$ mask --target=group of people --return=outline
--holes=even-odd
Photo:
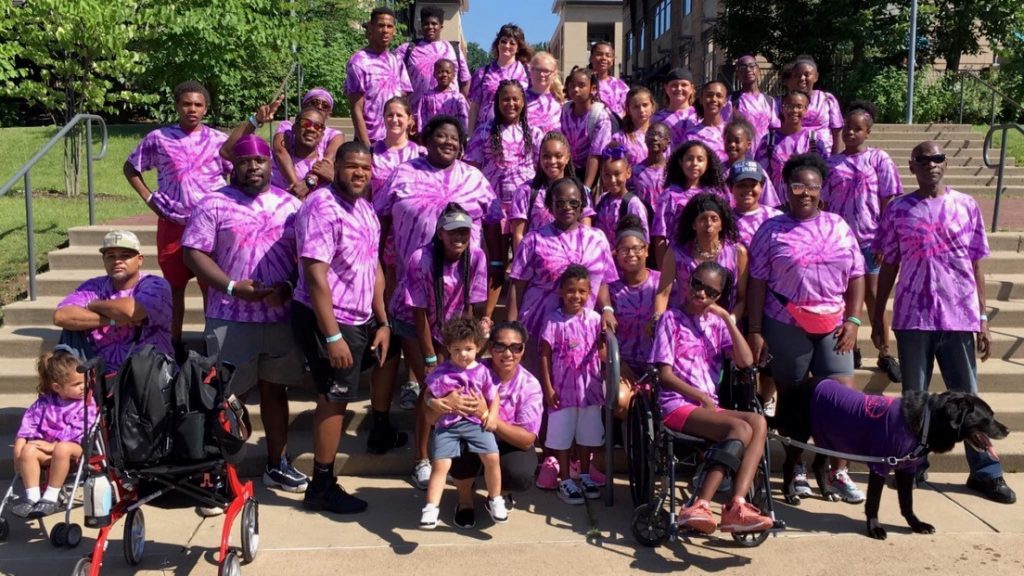
[[[562,86],[554,57],[531,51],[517,25],[503,25],[491,46],[492,62],[471,74],[461,49],[440,39],[444,15],[429,6],[421,11],[422,38],[390,51],[396,20],[389,8],[374,8],[367,26],[368,46],[351,56],[345,87],[356,131],[353,139],[325,125],[335,103],[329,90],[311,89],[294,121],[281,122],[270,144],[254,133],[275,117],[280,97],[225,134],[202,124],[210,94],[196,82],[184,82],[173,91],[179,124],[150,132],[125,162],[125,176],[158,217],[157,248],[162,277],[142,273],[139,240],[126,230],[110,233],[101,248],[107,273],[80,286],[60,304],[53,321],[68,331],[84,332],[112,371],[143,343],[181,356],[185,287],[194,276],[203,290],[208,351],[238,366],[234,393],[258,389],[267,438],[266,485],[303,494],[305,508],[340,513],[365,511],[366,503],[337,484],[334,468],[347,403],[360,397],[360,374],[371,369],[369,452],[381,454],[409,441],[389,420],[400,357],[417,384],[414,483],[427,494],[419,525],[434,528],[447,475],[459,489],[453,524],[463,528],[475,525],[473,480],[482,470],[487,488],[486,510],[495,523],[508,520],[507,491],[537,486],[574,505],[599,496],[605,480],[603,406],[604,333],[616,333],[627,386],[652,365],[658,368],[665,426],[714,441],[743,444],[743,455],[719,524],[708,505],[725,472],[715,468],[678,521],[698,531],[763,531],[772,522],[744,499],[764,450],[765,418],[718,408],[717,385],[724,365],[761,368],[760,394],[767,405],[774,394],[809,377],[835,379],[852,387],[859,362],[858,332],[869,319],[879,367],[906,390],[928,389],[936,357],[947,388],[977,393],[975,354],[987,360],[990,346],[981,263],[989,250],[977,202],[944,184],[946,158],[940,143],[922,142],[908,160],[919,187],[905,194],[892,158],[867,144],[876,114],[870,102],[852,101],[843,115],[835,96],[815,88],[818,68],[805,56],[781,68],[786,94],[774,100],[758,91],[758,61],[749,55],[736,60],[737,92],[718,80],[697,87],[686,69],[669,72],[658,92],[613,78],[613,46],[594,43],[588,68],[569,71]],[[307,369],[316,385],[312,478],[295,469],[288,455],[288,388],[300,383]],[[57,458],[58,440],[39,419],[27,418],[14,449],[23,477]],[[41,362],[41,411],[55,410],[80,397],[58,351]],[[968,447],[969,487],[998,502],[1015,501],[997,462]],[[831,487],[848,502],[864,499],[842,461],[832,461]],[[22,511],[39,514],[40,495],[29,488]],[[158,187],[150,190],[141,174],[155,167]],[[810,493],[805,474],[799,470],[793,489]],[[896,298],[891,327],[884,313],[892,290]],[[891,352],[890,327],[903,366]]]

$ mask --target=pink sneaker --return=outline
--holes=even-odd
[[[733,506],[723,506],[722,515],[722,523],[720,529],[724,532],[744,533],[749,532],[762,532],[770,529],[773,525],[772,519],[762,514],[758,508],[744,501],[739,501]]]
[[[717,528],[717,523],[711,510],[708,502],[704,500],[698,500],[691,505],[680,509],[677,519],[677,523],[679,527],[705,534],[713,534]]]
[[[555,490],[558,486],[559,465],[557,460],[554,456],[550,456],[542,462],[535,484],[539,488],[545,490]]]
[[[606,476],[596,467],[591,462],[589,469],[590,477],[594,484],[600,487],[606,486]]]

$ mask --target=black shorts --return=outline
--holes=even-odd
[[[352,366],[346,369],[335,368],[331,366],[323,334],[320,330],[315,313],[308,307],[293,299],[291,307],[291,321],[296,341],[303,351],[318,393],[326,396],[329,401],[336,403],[346,403],[357,399],[361,372],[377,365],[377,358],[370,346],[378,324],[374,318],[362,325],[355,326],[339,323],[339,328],[343,338],[350,349],[354,362]],[[388,359],[395,357],[400,352],[393,339],[389,344]]]

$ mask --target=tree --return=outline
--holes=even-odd
[[[485,66],[490,63],[491,59],[489,53],[485,50],[476,42],[467,42],[467,60],[470,68],[474,71]]]
[[[1019,0],[991,0],[984,2],[967,2],[960,0],[932,0],[936,13],[942,16],[934,18],[928,23],[927,32],[934,45],[935,52],[946,60],[948,70],[958,71],[961,58],[964,54],[978,54],[981,50],[980,41],[983,37],[994,47],[1012,41],[1014,31],[1024,30],[1024,8]]]

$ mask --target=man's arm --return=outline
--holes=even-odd
[[[986,303],[985,282],[984,273],[981,260],[977,260],[973,262],[973,268],[978,298],[979,310],[982,317],[980,324],[980,329],[977,336],[977,351],[982,361],[986,361],[990,357],[991,351],[991,338],[986,313],[987,307]]]
[[[348,96],[352,113],[351,118],[354,126],[355,134],[355,139],[359,140],[365,144],[368,148],[371,145],[365,121],[364,108],[365,97],[363,93],[355,93]]]

